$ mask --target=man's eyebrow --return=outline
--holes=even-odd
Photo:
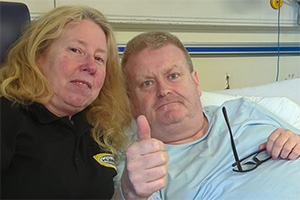
[[[142,73],[136,76],[136,80],[141,80],[153,78],[152,74],[150,73]]]
[[[178,65],[174,64],[170,66],[163,70],[164,73],[168,73],[175,69],[176,71],[176,69],[180,69],[180,67]]]

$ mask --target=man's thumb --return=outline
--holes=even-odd
[[[261,150],[266,149],[267,143],[267,142],[264,143],[259,145],[259,150]]]
[[[151,138],[151,133],[149,124],[147,118],[143,115],[141,115],[137,117],[137,123],[138,133],[138,137],[139,141],[149,139]]]

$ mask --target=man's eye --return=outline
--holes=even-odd
[[[147,87],[152,85],[151,81],[147,81],[143,82],[142,86]]]
[[[179,75],[174,73],[173,75],[172,73],[169,77],[172,79],[175,79],[179,77]]]

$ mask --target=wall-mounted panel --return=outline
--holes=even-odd
[[[109,19],[111,21],[118,23],[127,23],[180,24],[205,25],[228,25],[263,26],[277,26],[277,21],[278,11],[271,8],[269,0],[83,0],[56,0],[57,6],[69,4],[80,4],[92,6],[102,11]],[[298,10],[299,4],[295,1],[283,1],[285,2],[281,10],[281,22],[282,26],[298,26],[297,22]]]

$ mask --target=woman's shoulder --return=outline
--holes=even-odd
[[[0,105],[1,113],[8,112],[6,111],[12,112],[16,111],[20,109],[24,109],[24,106],[21,105],[17,103],[15,103],[12,101],[4,97],[0,97]]]
[[[3,106],[12,105],[13,103],[13,102],[2,96],[1,98],[0,96],[1,109]]]
[[[15,103],[8,99],[4,97],[0,97],[0,106],[1,114],[0,119],[1,117],[1,123],[3,127],[4,123],[7,125],[11,122],[14,121],[12,122],[18,123],[24,115],[24,111],[26,110],[26,107],[17,103]]]

